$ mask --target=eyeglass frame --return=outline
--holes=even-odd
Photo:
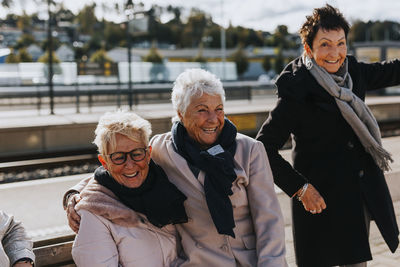
[[[113,164],[118,165],[123,165],[127,160],[129,154],[130,159],[135,162],[139,162],[142,161],[146,158],[147,150],[148,152],[148,147],[144,148],[136,148],[128,152],[118,152],[118,151],[107,155],[110,159]],[[118,153],[122,153],[124,156],[124,161],[121,163],[115,163],[112,158],[113,154],[114,155]],[[142,150],[144,151],[144,155],[142,159],[138,160],[135,160],[132,155],[133,152],[138,150]]]

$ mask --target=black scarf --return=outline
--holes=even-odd
[[[168,179],[163,169],[156,164],[151,159],[149,166],[149,171],[147,177],[140,187],[136,188],[129,188],[120,184],[102,167],[97,168],[94,175],[95,180],[113,192],[120,200],[124,204],[133,210],[144,214],[152,224],[160,228],[168,224],[186,223],[188,220],[183,203],[186,199],[186,196],[175,187]]]
[[[233,230],[235,226],[232,205],[228,196],[233,194],[231,189],[232,183],[237,176],[234,170],[234,157],[236,150],[236,141],[237,129],[229,120],[225,118],[225,124],[216,142],[207,150],[201,150],[198,143],[190,138],[185,128],[181,122],[177,122],[173,125],[171,130],[173,143],[178,154],[187,160],[188,163],[205,172],[204,188],[207,205],[214,223],[219,234],[226,234],[235,237]]]

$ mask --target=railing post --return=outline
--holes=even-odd
[[[88,105],[89,113],[91,113],[92,109],[92,93],[91,86],[89,86],[87,90],[88,90]]]
[[[80,97],[79,84],[77,81],[75,84],[76,91],[75,89],[76,95],[76,113],[80,113]]]
[[[41,105],[41,98],[40,85],[36,85],[37,97],[37,105],[38,115],[40,115]]]

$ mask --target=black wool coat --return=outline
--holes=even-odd
[[[357,136],[342,116],[333,97],[322,88],[303,64],[301,58],[297,58],[286,66],[277,81],[278,101],[260,130],[257,137],[265,146],[274,176],[275,183],[289,196],[293,196],[307,181],[317,188],[327,205],[327,209],[320,214],[313,215],[305,210],[301,202],[294,198],[292,199],[293,231],[297,265],[302,266],[330,266],[356,263],[371,260],[371,255],[364,213],[366,208],[377,224],[381,233],[392,252],[396,250],[399,242],[398,238],[399,232],[392,201],[383,173],[377,166],[370,155],[366,153]],[[353,92],[364,101],[366,91],[400,84],[400,61],[396,60],[392,62],[368,64],[357,62],[354,57],[348,56],[349,72],[353,81]],[[279,155],[278,151],[288,139],[290,134],[292,137],[293,149],[292,153],[293,167]]]

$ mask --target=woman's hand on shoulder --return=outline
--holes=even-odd
[[[307,189],[301,199],[301,201],[306,211],[313,213],[311,214],[321,213],[327,207],[323,197],[320,195],[318,191],[313,185],[309,184]]]
[[[71,195],[68,200],[66,211],[67,213],[68,223],[71,229],[76,233],[78,233],[79,229],[80,221],[80,217],[78,213],[76,212],[75,207],[76,205],[80,200],[81,199],[79,193],[78,193]]]

